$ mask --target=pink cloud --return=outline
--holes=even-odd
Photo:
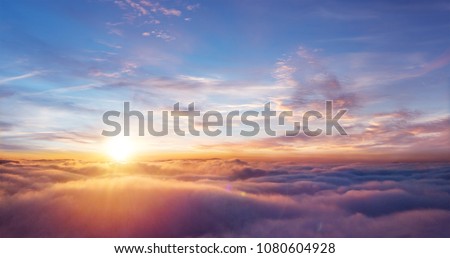
[[[220,237],[442,237],[449,236],[450,214],[448,187],[448,164],[357,164],[310,164],[294,162],[273,162],[211,159],[207,160],[171,160],[122,164],[68,160],[0,160],[0,237]]]

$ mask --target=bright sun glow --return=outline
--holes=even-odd
[[[106,151],[111,158],[118,162],[125,162],[129,160],[135,149],[131,140],[131,139],[124,137],[112,137],[106,144]]]

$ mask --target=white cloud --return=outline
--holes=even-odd
[[[97,77],[114,78],[118,78],[120,77],[120,73],[117,72],[107,73],[99,71],[94,71],[90,73],[92,76]]]
[[[5,84],[5,83],[17,80],[19,80],[33,77],[42,73],[39,71],[34,71],[32,72],[21,75],[10,77],[0,78],[0,84]]]
[[[181,11],[176,9],[169,9],[164,7],[160,7],[158,10],[163,14],[167,16],[173,15],[174,16],[179,16],[181,15]]]
[[[122,47],[121,45],[115,44],[110,43],[102,41],[95,41],[98,43],[105,46],[116,49],[121,49]]]
[[[152,35],[157,38],[163,39],[163,40],[167,41],[171,41],[175,39],[176,38],[172,36],[165,32],[161,30],[154,30],[150,32],[143,32],[141,36],[148,37]]]
[[[183,80],[190,81],[207,84],[214,84],[220,82],[221,82],[221,80],[214,78],[200,77],[184,75],[181,75],[177,77]]]
[[[134,9],[140,14],[138,15],[147,15],[148,13],[148,11],[143,7],[141,5],[130,0],[126,0],[127,3]]]
[[[123,34],[122,30],[114,28],[110,28],[108,32],[110,34],[119,36],[123,36]]]
[[[201,5],[197,3],[197,4],[190,5],[186,6],[186,9],[190,11],[192,11],[199,8],[200,6]]]
[[[276,67],[273,73],[273,77],[278,80],[278,82],[284,86],[293,87],[297,85],[297,81],[292,77],[296,70],[296,68],[290,65],[288,61],[289,60],[280,60],[276,62]]]
[[[163,39],[163,40],[167,41],[171,41],[175,39],[175,37],[170,35],[169,34],[165,32],[160,30],[158,30],[150,32],[157,38]]]

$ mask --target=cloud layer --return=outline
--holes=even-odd
[[[208,160],[171,160],[122,164],[86,162],[73,160],[1,160],[0,168],[0,237],[6,237],[450,237],[450,168],[448,164],[391,163],[387,164],[311,164],[292,162],[267,162],[212,159]]]

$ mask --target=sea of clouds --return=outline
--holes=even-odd
[[[214,159],[199,160],[167,160],[121,164],[106,162],[91,162],[75,160],[0,160],[0,237],[450,237],[450,163],[338,163],[274,162]]]

